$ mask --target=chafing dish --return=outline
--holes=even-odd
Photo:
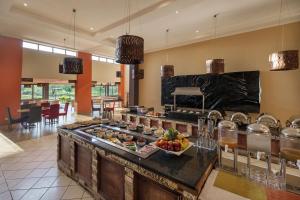
[[[268,114],[261,114],[257,119],[257,123],[260,124],[262,124],[266,126],[270,129],[271,134],[274,136],[278,136],[280,135],[280,131],[281,127],[280,121],[273,116]]]
[[[238,125],[238,127],[242,128],[248,125],[248,123],[249,125],[251,121],[250,117],[249,117],[245,114],[240,112],[236,112],[238,113],[235,113],[232,115],[230,120],[234,122]]]
[[[286,127],[298,128],[299,130],[300,126],[300,117],[299,115],[297,116],[293,116],[289,118],[286,122]]]

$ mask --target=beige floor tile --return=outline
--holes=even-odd
[[[12,199],[11,195],[9,191],[7,191],[0,194],[0,199],[3,200],[12,200]]]
[[[34,169],[31,173],[26,176],[29,177],[43,177],[47,172],[48,171],[50,170],[48,169]]]
[[[72,181],[73,180],[68,177],[64,175],[57,177],[53,184],[52,183],[52,187],[59,186],[69,186]]]
[[[57,169],[59,168],[50,168],[50,169],[44,176],[44,177],[48,177],[57,176],[55,177],[62,175],[62,173]]]
[[[82,198],[84,191],[80,186],[69,186],[66,191],[65,194],[64,194],[62,199],[71,199]]]
[[[93,200],[95,199],[91,197],[89,198],[82,198],[82,200]]]
[[[4,176],[0,176],[0,184],[6,183],[5,182],[5,177]]]
[[[39,168],[52,168],[57,167],[57,162],[55,161],[43,161],[45,162],[40,162],[42,163],[38,166],[36,167]]]
[[[9,190],[8,189],[8,188],[6,183],[2,183],[0,186],[0,193],[2,193]]]
[[[42,200],[56,200],[61,199],[65,192],[67,188],[68,187],[52,187],[48,189],[41,199]]]
[[[39,189],[32,189],[28,190],[28,192],[20,199],[23,200],[38,200],[43,196],[47,189],[48,188],[43,188]]]
[[[13,200],[20,200],[28,190],[13,190],[15,191],[10,191],[12,196]]]
[[[85,191],[83,195],[83,198],[92,198],[91,194],[89,192]]]
[[[23,163],[23,165],[22,169],[34,169],[38,167],[41,163],[42,162],[26,162],[28,163]]]
[[[44,177],[40,179],[39,180],[39,181],[35,183],[35,185],[31,188],[41,188],[50,187],[56,179],[56,177]]]
[[[15,179],[11,180],[6,180],[7,184],[9,189],[11,190],[15,189],[13,188],[22,181],[24,180],[22,179]]]
[[[14,186],[13,185],[13,189],[17,190],[18,189],[29,189],[40,179],[38,178],[26,178],[24,179],[20,182]]]
[[[6,179],[14,179],[23,178],[27,176],[32,170],[15,170],[11,171],[3,171],[3,173]]]

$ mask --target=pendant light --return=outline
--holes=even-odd
[[[68,74],[82,74],[83,72],[83,66],[82,59],[77,57],[65,57],[62,65],[59,65],[59,73]],[[76,9],[73,9],[74,23],[73,31],[74,39],[74,48],[75,50],[76,39],[75,41],[76,25],[75,21],[76,15]]]
[[[210,59],[206,60],[206,73],[219,74],[224,73],[224,59],[218,58],[212,58],[214,59]],[[216,39],[217,33],[217,18],[218,14],[216,14],[212,17],[214,17],[214,39]]]
[[[130,0],[127,1],[128,5],[128,32],[124,35],[118,37],[116,42],[115,59],[116,63],[125,64],[139,64],[143,63],[144,59],[144,39],[138,36],[132,35],[130,35]]]
[[[279,26],[281,26],[281,42],[281,47],[282,51],[280,51],[273,53],[269,55],[269,61],[271,64],[271,71],[279,71],[294,70],[299,68],[299,61],[298,54],[298,50],[283,50],[284,36],[284,26],[283,24],[281,25],[282,15],[283,0],[281,0],[280,3],[279,23]]]
[[[162,65],[161,68],[161,78],[166,78],[174,76],[174,66],[169,64],[169,56],[167,51],[166,56],[166,65]],[[168,47],[168,43],[169,29],[166,29],[166,48]]]

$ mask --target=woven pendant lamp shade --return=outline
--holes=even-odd
[[[64,61],[62,65],[59,65],[59,73],[68,74],[82,74],[83,72],[83,63],[81,58],[73,57],[67,57],[63,59],[65,60]]]
[[[287,50],[285,51],[280,51],[269,55],[269,61],[271,64],[271,71],[281,71],[290,70],[294,70],[299,68],[299,61],[298,54],[298,50]]]
[[[123,35],[117,38],[115,55],[116,59],[114,60],[118,63],[123,64],[139,64],[143,63],[144,59],[144,39],[138,36],[130,35]]]

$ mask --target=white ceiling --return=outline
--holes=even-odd
[[[128,1],[130,1],[131,25],[131,29],[130,33],[142,36],[145,40],[145,51],[149,52],[210,39],[214,37],[214,24],[213,15],[219,13],[217,23],[217,37],[250,31],[272,26],[279,25],[280,0],[0,0],[0,34],[15,37],[63,46],[63,39],[66,38],[68,47],[73,47],[73,34],[72,30],[73,18],[72,9],[77,8],[76,23],[77,28],[76,35],[76,48],[80,50],[87,51],[96,54],[112,56],[114,53],[115,41],[116,37],[125,33],[128,29],[127,17],[128,15]],[[286,23],[300,21],[300,0],[283,0],[282,19],[282,23]],[[165,31],[168,27],[170,29],[167,46]],[[92,26],[95,30],[89,30]],[[28,5],[26,8],[24,2]]]

